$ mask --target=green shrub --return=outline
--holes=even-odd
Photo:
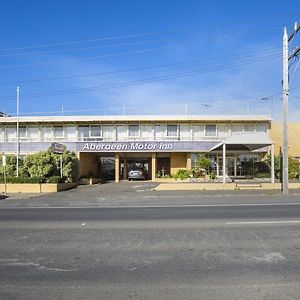
[[[210,174],[210,179],[212,179],[212,180],[216,179],[216,174],[213,170]]]
[[[291,157],[289,157],[288,160],[288,168],[289,166],[288,175],[289,179],[294,179],[298,177],[299,177],[299,173],[300,163],[298,160],[294,159]],[[282,157],[278,156],[274,156],[274,162],[275,174],[276,178],[281,179],[282,175]],[[266,159],[266,163],[270,166],[271,166],[271,155],[268,155]]]
[[[207,173],[211,167],[211,165],[212,163],[210,159],[204,156],[203,156],[199,158],[198,162],[198,166],[200,169],[204,169]]]
[[[254,176],[257,178],[270,178],[271,177],[270,173],[264,172],[262,173],[258,173]]]
[[[184,169],[179,169],[181,170],[178,170],[175,176],[175,178],[183,180],[184,179],[191,178],[192,174],[192,172]]]
[[[48,183],[61,183],[65,182],[65,179],[60,177],[61,176],[51,176],[48,181]]]
[[[25,176],[13,177],[9,176],[6,179],[8,184],[9,183],[41,183],[45,182],[45,179],[42,177],[23,177]],[[3,182],[4,182],[4,180],[3,176],[1,176],[0,181]]]

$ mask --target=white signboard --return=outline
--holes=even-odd
[[[4,155],[2,155],[2,166],[5,167],[6,167],[6,156]]]

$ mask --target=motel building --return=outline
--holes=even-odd
[[[174,175],[181,169],[191,169],[196,166],[200,155],[206,154],[212,161],[212,167],[222,183],[226,182],[228,178],[242,178],[248,175],[243,168],[243,161],[260,161],[269,153],[274,155],[274,151],[279,151],[280,135],[275,134],[276,145],[273,138],[271,117],[263,115],[202,116],[194,115],[159,115],[155,116],[145,115],[116,115],[114,116],[41,116],[19,117],[19,153],[20,157],[43,150],[47,150],[54,141],[65,145],[67,149],[76,153],[79,160],[79,176],[108,177],[118,182],[127,178],[128,170],[134,165],[142,165],[147,171],[149,180],[154,180],[158,172],[168,175]],[[16,127],[17,117],[3,116],[0,120],[0,151],[4,154],[16,154]],[[274,168],[272,163],[271,176],[270,180],[274,183]],[[275,125],[275,133],[282,130],[279,124]]]

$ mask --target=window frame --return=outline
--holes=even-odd
[[[218,135],[217,128],[217,124],[205,124],[205,130],[204,135],[207,139],[207,137],[211,138],[219,136]],[[214,126],[215,128],[214,135],[208,135],[207,132],[208,134],[207,127],[209,126]]]

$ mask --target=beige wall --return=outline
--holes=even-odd
[[[79,165],[79,176],[88,176],[92,174],[94,177],[98,177],[99,176],[98,163],[97,157],[97,153],[88,153],[80,152],[78,153]]]
[[[178,170],[182,169],[186,169],[187,167],[187,153],[171,153],[171,175],[175,175],[176,174]]]
[[[288,128],[290,129],[288,130],[289,136],[289,155],[293,157],[300,157],[300,122],[290,122]],[[275,154],[278,155],[280,151],[280,147],[282,150],[282,123],[280,122],[272,122],[271,127],[271,137],[275,143]]]

